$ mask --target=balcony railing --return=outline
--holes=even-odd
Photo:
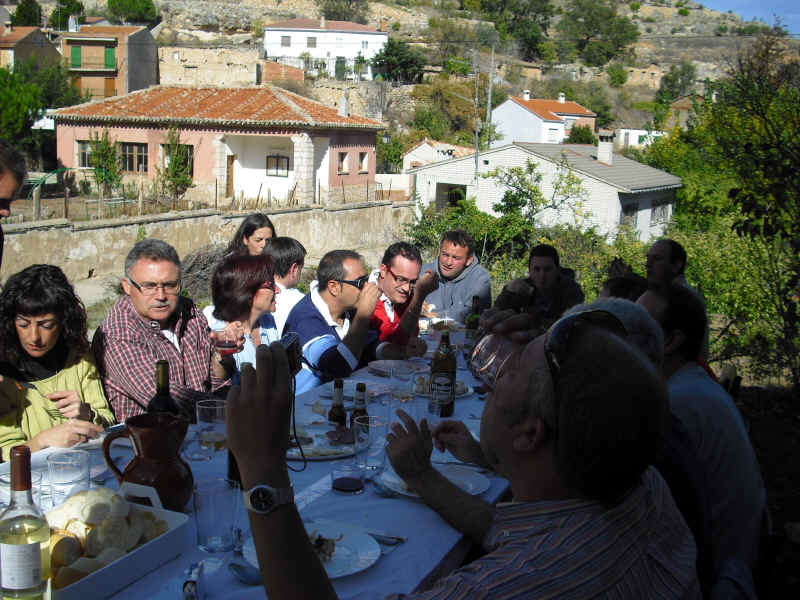
[[[68,58],[66,61],[67,66],[70,71],[115,71],[118,69],[116,60],[113,61],[113,64],[103,59],[82,59],[79,64],[75,64]]]

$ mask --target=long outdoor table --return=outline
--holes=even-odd
[[[408,540],[362,572],[333,580],[334,587],[341,598],[378,598],[391,593],[408,593],[427,585],[459,564],[469,548],[468,540],[421,501],[401,496],[387,498],[377,495],[370,484],[363,493],[355,496],[342,495],[330,490],[330,472],[336,464],[353,459],[309,461],[305,470],[298,473],[290,472],[298,505],[303,519],[327,519],[383,531],[392,534],[407,536]],[[181,555],[151,572],[116,594],[114,598],[137,599],[142,597],[175,598],[186,568],[195,561],[218,558],[197,549],[195,523],[191,513]],[[219,569],[209,577],[209,598],[263,598],[263,588],[245,586],[233,578],[223,561],[230,557],[229,553],[219,557],[221,561],[210,560],[206,566]],[[461,419],[474,431],[478,431],[483,402],[474,395],[456,400],[455,418]],[[195,479],[226,476],[226,452],[217,452],[211,461],[189,461]],[[311,411],[311,406],[320,396],[321,387],[296,397],[296,416],[298,425],[322,418]],[[507,489],[508,483],[502,478],[488,475],[492,486],[480,496],[493,504]],[[384,385],[399,384],[363,369],[354,373],[351,380]],[[33,468],[47,468],[44,459],[49,450],[34,454]],[[244,509],[240,507],[237,521],[248,536],[250,531]],[[459,369],[459,379],[469,384],[475,383],[468,371]],[[130,449],[115,442],[112,454],[130,454]],[[99,450],[92,450],[93,466],[103,463]],[[302,466],[301,462],[293,461],[289,464],[296,468]],[[116,488],[116,482],[112,479],[104,484]],[[367,409],[379,410],[373,402]],[[0,473],[9,466],[0,464]],[[321,401],[327,408],[330,399]]]

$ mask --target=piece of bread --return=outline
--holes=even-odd
[[[112,490],[102,487],[79,492],[70,497],[61,508],[64,512],[68,521],[77,520],[89,524],[97,524],[109,517],[122,518],[126,517],[129,511],[129,506],[127,501]]]
[[[144,524],[142,519],[137,517],[138,513],[134,511],[131,511],[128,517],[128,530],[125,542],[125,549],[129,551],[136,547],[139,543],[143,536],[144,530]]]
[[[128,523],[125,518],[121,518],[109,517],[100,523],[92,527],[87,533],[84,545],[86,555],[90,557],[95,557],[101,554],[105,550],[109,548],[118,548],[124,552],[127,544]]]
[[[50,547],[51,565],[54,569],[69,565],[71,564],[81,556],[81,544],[77,537],[69,531],[62,529],[56,529],[51,531],[50,542]]]
[[[95,557],[97,561],[99,561],[107,565],[125,556],[127,552],[117,547],[109,547],[101,552],[100,554]]]

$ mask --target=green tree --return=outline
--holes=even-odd
[[[573,45],[586,63],[595,66],[602,66],[612,59],[622,54],[626,47],[635,42],[639,35],[638,27],[628,18],[617,14],[616,7],[607,0],[569,0],[564,15],[557,26],[561,38]]]
[[[612,87],[616,87],[618,88],[623,86],[627,80],[628,76],[627,70],[625,68],[620,62],[615,62],[608,65],[606,69],[609,79],[609,83]]]
[[[400,138],[396,136],[390,136],[388,143],[383,142],[382,135],[377,135],[376,158],[379,172],[390,173],[399,173],[402,166],[404,147]]]
[[[615,117],[612,111],[612,105],[608,93],[607,87],[595,81],[588,82],[572,81],[566,78],[555,78],[532,83],[532,90],[538,98],[557,98],[559,93],[563,92],[567,99],[578,103],[597,114],[596,123],[597,127],[605,127],[612,123]]]
[[[41,91],[36,85],[29,83],[19,74],[0,67],[0,138],[11,140],[17,140],[28,133],[33,122],[42,108],[41,99]]]
[[[569,136],[565,139],[565,143],[574,144],[597,144],[597,140],[592,131],[590,126],[586,125],[575,125],[571,128]]]
[[[16,9],[11,15],[11,21],[14,26],[28,26],[39,27],[41,24],[41,6],[34,0],[21,0]]]
[[[390,37],[385,46],[372,59],[373,70],[385,80],[413,83],[421,81],[425,58],[420,51],[412,48],[405,42]]]
[[[98,189],[102,186],[105,194],[108,195],[114,185],[119,185],[120,177],[122,173],[122,164],[115,143],[109,137],[108,130],[104,130],[101,136],[96,132],[90,132],[90,149],[89,160]]]
[[[51,13],[49,21],[52,27],[57,30],[66,30],[70,16],[75,15],[79,16],[79,21],[83,22],[84,7],[82,3],[77,0],[58,0],[55,7]]]
[[[193,185],[193,158],[189,153],[189,146],[180,143],[180,132],[174,125],[168,129],[166,142],[163,146],[164,156],[164,168],[158,170],[157,177],[162,193],[170,198],[173,211],[178,202]]]
[[[672,65],[667,73],[663,76],[658,90],[656,94],[656,102],[664,106],[667,106],[676,99],[692,92],[695,88],[697,74],[696,68],[692,62],[683,59],[679,65]]]
[[[549,0],[482,0],[481,5],[483,12],[490,20],[494,22],[501,39],[507,40],[512,39],[517,44],[521,57],[525,60],[532,60],[540,57],[540,44],[547,39],[546,33],[554,12],[553,6]]]
[[[423,106],[416,108],[410,125],[414,129],[425,132],[425,136],[435,140],[443,141],[447,139],[453,129],[451,121],[440,109],[431,107]]]
[[[28,61],[15,63],[15,72],[21,75],[24,80],[39,87],[40,91],[40,100],[43,107],[50,108],[57,108],[74,105],[84,101],[88,101],[88,96],[83,98],[73,84],[74,77],[70,74],[65,65],[57,61],[47,61],[41,62],[33,58]]]
[[[151,0],[108,0],[107,5],[109,16],[115,23],[131,22],[142,23],[154,23],[158,17],[156,8]]]
[[[349,21],[363,24],[367,23],[369,15],[369,5],[367,0],[315,0],[321,16],[330,20]]]

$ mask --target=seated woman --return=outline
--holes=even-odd
[[[244,344],[240,351],[233,353],[233,360],[221,361],[232,371],[233,383],[237,382],[242,363],[247,362],[256,365],[255,352],[257,346],[280,340],[272,313],[276,309],[275,296],[279,291],[274,280],[274,269],[272,259],[263,253],[255,256],[234,253],[226,255],[216,266],[212,279],[212,295],[213,305],[207,307],[203,310],[212,331],[235,331],[238,324],[244,332]]]
[[[50,265],[34,265],[10,277],[0,295],[0,372],[4,376],[0,388],[0,447],[3,459],[8,460],[11,447],[25,443],[34,451],[51,446],[67,447],[94,437],[116,421],[106,400],[101,382],[87,339],[87,316],[81,301],[60,269]]]
[[[267,215],[260,213],[255,213],[246,217],[241,224],[233,238],[226,249],[226,253],[239,253],[253,255],[261,254],[265,245],[267,239],[276,237],[275,227]]]

